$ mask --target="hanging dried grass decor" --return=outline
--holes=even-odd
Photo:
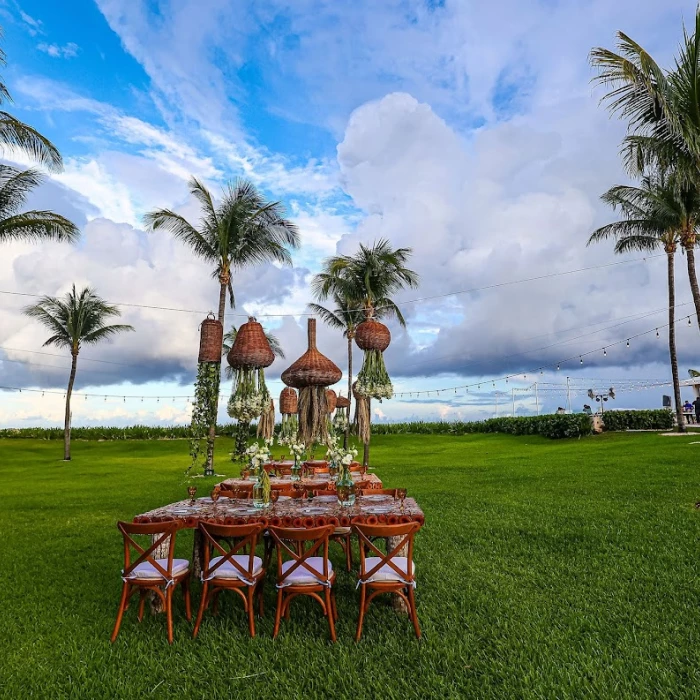
[[[280,412],[282,416],[279,437],[280,444],[291,444],[296,442],[298,429],[298,420],[297,416],[298,408],[298,399],[296,391],[293,388],[285,387],[280,394]]]
[[[267,409],[263,411],[258,422],[256,434],[258,438],[262,438],[267,441],[272,440],[274,436],[275,420],[275,415],[274,402],[270,398]]]
[[[316,442],[326,443],[329,439],[327,418],[328,414],[326,387],[339,381],[342,376],[341,370],[330,360],[319,352],[316,347],[316,319],[310,318],[308,322],[308,349],[301,357],[282,373],[282,380],[287,386],[299,388],[298,412],[299,420],[298,438],[306,445]]]
[[[389,329],[383,324],[369,317],[357,327],[355,338],[357,344],[364,352],[363,364],[357,378],[356,392],[363,396],[380,400],[393,398],[393,387],[384,363],[383,353],[390,344],[391,337]]]

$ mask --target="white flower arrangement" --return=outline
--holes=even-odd
[[[354,461],[358,454],[358,452],[356,448],[345,449],[334,440],[328,447],[327,454],[328,458],[337,465],[348,466]]]
[[[384,399],[391,399],[393,396],[393,385],[389,382],[376,382],[360,378],[357,382],[355,388],[356,392],[360,395],[381,400]]]
[[[341,409],[342,410],[337,411],[334,417],[333,422],[333,427],[337,432],[341,433],[345,431],[348,425],[348,420],[345,411]]]
[[[296,461],[304,456],[306,450],[306,446],[303,443],[289,442],[287,446],[295,460]]]
[[[271,457],[269,447],[269,442],[267,441],[263,444],[253,443],[246,451],[250,465],[254,469],[259,469],[264,464],[270,461]]]

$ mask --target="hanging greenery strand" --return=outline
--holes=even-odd
[[[257,437],[266,440],[272,440],[274,436],[275,420],[275,415],[274,402],[270,399],[269,399],[267,408],[264,410],[259,419],[256,433]]]
[[[356,410],[355,412],[357,433],[358,437],[363,444],[369,443],[370,438],[370,431],[371,429],[370,418],[369,399],[362,395],[356,394]]]
[[[393,387],[385,366],[383,354],[380,350],[374,349],[365,350],[363,364],[357,378],[356,389],[357,393],[367,397],[375,398],[380,400],[393,398]]]
[[[194,399],[190,429],[190,450],[191,464],[185,473],[189,474],[195,467],[204,466],[206,460],[206,453],[203,449],[209,432],[209,427],[216,419],[218,404],[218,391],[220,372],[220,367],[219,363],[203,362],[198,364],[198,370],[194,392]]]

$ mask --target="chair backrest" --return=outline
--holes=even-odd
[[[284,475],[290,475],[292,472],[292,466],[290,465],[277,464],[275,468],[276,473],[281,476]]]
[[[325,585],[330,585],[329,555],[329,538],[335,529],[333,525],[311,528],[288,528],[269,526],[268,531],[275,541],[277,552],[278,574],[278,585],[284,585],[289,576],[300,568],[305,569]],[[309,564],[308,559],[313,556],[321,556],[323,560],[323,568],[321,573]],[[295,560],[293,564],[282,574],[282,565],[285,560]],[[293,549],[289,547],[289,542],[296,543],[297,547]]]
[[[354,481],[355,488],[357,493],[357,490],[361,490],[368,489],[369,487],[370,482],[367,480],[358,481]]]
[[[355,472],[366,473],[367,469],[367,467],[358,462],[352,462],[349,467],[349,471],[351,472]]]
[[[129,577],[137,566],[143,563],[149,563],[164,579],[171,580],[175,545],[175,540],[178,524],[175,520],[156,523],[130,523],[118,521],[117,526],[123,537],[124,547],[124,562],[123,577]],[[168,547],[167,566],[164,567],[156,561],[154,551],[167,541]],[[150,546],[144,547],[133,536],[145,535],[151,537]],[[139,554],[132,562],[132,549]]]
[[[360,495],[366,496],[373,495],[386,495],[391,497],[396,498],[396,488],[384,488],[380,489],[372,488],[363,488]]]
[[[378,525],[356,524],[352,526],[357,535],[360,547],[360,565],[359,580],[364,581],[369,579],[384,566],[388,566],[403,580],[410,583],[414,580],[413,565],[413,546],[415,533],[421,528],[420,523],[412,522],[393,525]],[[388,538],[391,537],[401,537],[402,539],[390,550],[387,543],[387,552],[383,552],[375,544],[373,540],[377,538]],[[407,545],[407,568],[405,572],[391,560],[396,556],[404,556],[398,552]],[[367,552],[371,552],[373,556],[379,557],[380,561],[370,569],[366,569]]]
[[[258,523],[243,525],[224,525],[207,522],[199,522],[199,528],[203,536],[204,550],[204,563],[202,569],[202,580],[207,580],[215,577],[217,572],[227,561],[233,566],[243,580],[252,580],[255,568],[254,561],[257,539],[264,528],[264,524]],[[245,547],[250,546],[247,568],[243,566],[233,557],[240,552],[245,554]],[[213,552],[222,557],[214,566],[210,565]]]
[[[220,497],[232,498],[243,499],[247,499],[251,498],[252,494],[252,490],[239,490],[234,496],[234,492],[230,490],[223,490],[223,488],[220,492]]]
[[[313,495],[316,496],[337,496],[337,491],[333,489],[314,489],[313,491]]]

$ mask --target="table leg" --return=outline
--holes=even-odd
[[[394,610],[407,614],[409,613],[408,608],[404,600],[399,596],[394,594],[392,597],[392,606]],[[401,535],[396,537],[390,537],[386,538],[387,553],[388,552],[392,551],[394,547],[398,545],[402,539]],[[408,557],[408,545],[406,544],[397,552],[395,556],[399,556]]]
[[[168,537],[154,550],[152,556],[156,559],[167,559],[169,553],[170,541],[170,537]],[[160,598],[153,591],[148,593],[152,615],[164,611],[164,607]],[[155,534],[150,537],[153,544],[160,536],[160,534]]]

